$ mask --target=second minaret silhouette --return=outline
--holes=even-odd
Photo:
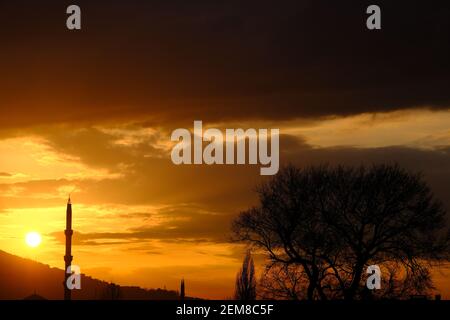
[[[180,299],[183,300],[185,299],[185,282],[184,277],[181,281],[180,290]]]
[[[71,254],[71,247],[73,231],[72,228],[72,209],[70,196],[67,203],[66,216],[66,223],[65,236],[66,240],[64,262],[65,260],[65,268],[64,273],[65,271],[64,286],[64,300],[71,300],[71,290],[67,286],[67,281],[70,275],[67,272],[68,267],[72,265],[71,264],[73,257]]]

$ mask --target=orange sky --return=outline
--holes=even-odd
[[[448,58],[450,54],[449,20],[437,3],[429,6],[411,0],[406,7],[399,2],[380,0],[378,4],[390,13],[383,16],[383,29],[372,32],[367,30],[363,18],[367,9],[361,1],[316,1],[302,0],[270,1],[138,0],[116,1],[77,0],[82,12],[82,29],[77,31],[66,30],[66,5],[57,0],[42,0],[30,2],[4,1],[0,3],[0,185],[0,249],[62,268],[65,204],[70,193],[73,201],[74,261],[85,273],[104,280],[147,287],[178,289],[180,278],[186,278],[187,295],[211,298],[225,298],[233,295],[234,281],[245,251],[245,246],[230,242],[230,223],[236,214],[257,202],[253,187],[261,180],[259,166],[175,166],[170,159],[170,133],[177,128],[191,128],[194,120],[202,120],[204,127],[225,128],[280,128],[280,164],[292,163],[299,166],[323,163],[354,165],[393,162],[411,170],[420,171],[437,196],[450,209],[450,108]],[[24,244],[25,234],[32,230],[43,234],[42,244],[33,250]],[[438,287],[445,297],[450,298],[449,274],[435,271]],[[264,257],[256,256],[259,272]],[[410,17],[424,17],[423,24]]]
[[[0,153],[9,156],[0,158],[0,213],[0,249],[22,256],[28,257],[62,268],[64,216],[67,196],[71,193],[74,215],[74,261],[84,273],[106,280],[125,284],[176,289],[181,278],[186,278],[190,295],[211,298],[224,298],[232,296],[235,275],[241,263],[244,246],[230,243],[229,223],[237,213],[255,203],[254,186],[261,179],[257,166],[174,166],[170,160],[170,136],[168,132],[134,124],[110,123],[93,126],[58,125],[32,128],[0,140]],[[447,125],[450,119],[450,111],[433,112],[425,110],[360,115],[343,118],[331,118],[318,121],[286,121],[269,124],[281,128],[281,161],[303,164],[325,161],[359,161],[357,153],[361,153],[366,161],[377,160],[379,155],[370,153],[377,149],[383,154],[393,153],[393,158],[408,165],[401,153],[407,150],[418,159],[427,157],[447,167],[432,169],[426,177],[441,197],[448,196],[448,190],[442,188],[439,178],[433,171],[442,170],[449,175],[448,156],[441,157],[439,148],[449,143],[450,135]],[[25,246],[24,237],[28,231],[39,231],[43,236],[43,243],[34,249]],[[449,297],[446,274],[435,273],[438,285],[445,297]],[[268,122],[239,123],[245,127],[265,126]],[[236,127],[237,123],[211,124],[218,127]],[[410,119],[414,119],[421,125],[413,125]]]

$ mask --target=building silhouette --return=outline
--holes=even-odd
[[[180,300],[184,300],[185,298],[185,284],[184,277],[181,281],[180,290]]]
[[[38,295],[35,291],[34,293],[22,299],[25,300],[46,300],[45,298],[40,295]]]
[[[66,224],[65,235],[66,241],[64,261],[65,261],[65,268],[64,273],[65,271],[64,284],[63,282],[64,288],[64,300],[71,300],[71,290],[67,286],[67,281],[70,276],[67,272],[68,268],[71,264],[73,257],[71,254],[72,234],[73,236],[72,223],[72,208],[70,196],[67,203],[66,214]]]

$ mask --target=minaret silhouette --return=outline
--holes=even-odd
[[[73,257],[71,254],[71,247],[73,231],[72,228],[72,208],[70,196],[67,203],[66,216],[66,229],[65,231],[66,243],[64,260],[65,262],[65,279],[63,284],[64,286],[64,300],[71,300],[71,290],[67,286],[67,281],[70,275],[67,272],[68,267],[72,265],[71,264]]]
[[[185,284],[184,277],[181,281],[180,290],[180,299],[183,300],[185,299]]]

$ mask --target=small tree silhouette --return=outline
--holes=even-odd
[[[256,299],[256,284],[254,263],[249,249],[245,256],[241,270],[238,273],[236,278],[235,297],[236,300],[243,300],[247,301]]]

